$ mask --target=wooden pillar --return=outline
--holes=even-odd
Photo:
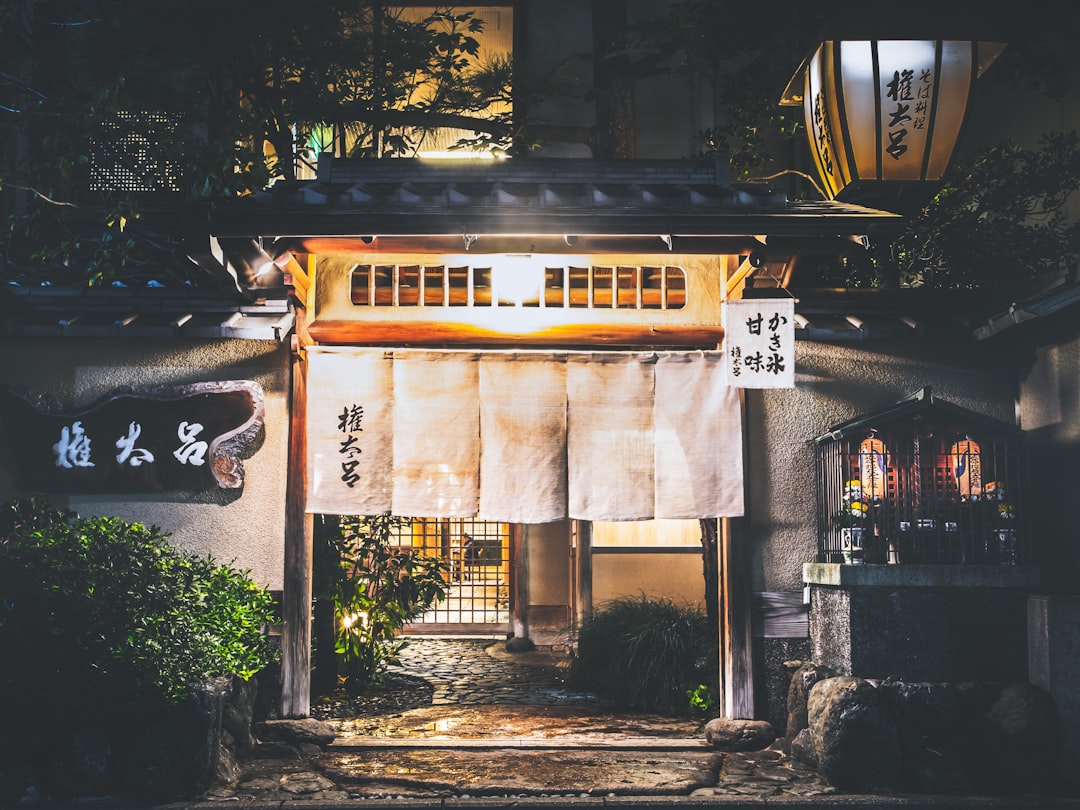
[[[722,717],[730,719],[754,719],[754,697],[751,618],[752,590],[749,560],[750,552],[748,540],[740,530],[743,519],[725,519],[721,523],[719,560],[721,616],[721,667]]]
[[[582,617],[592,610],[593,595],[592,550],[591,544],[592,526],[591,522],[586,520],[577,520],[575,559],[575,607],[574,614],[575,623],[580,623]]]
[[[306,472],[306,403],[307,399],[306,362],[298,339],[294,338],[291,369],[291,400],[289,429],[284,551],[284,570],[282,652],[282,682],[281,715],[285,718],[304,718],[310,714],[310,671],[311,649],[313,520],[305,511],[307,489]],[[298,310],[297,319],[302,319],[304,310]]]
[[[721,716],[728,719],[754,719],[754,689],[752,615],[752,555],[746,517],[721,519],[718,557],[720,624],[720,662]],[[744,393],[740,391],[740,405],[742,409],[744,492],[746,511],[750,510],[750,492],[745,483],[751,472],[746,446],[746,432],[747,412]]]
[[[528,638],[529,571],[528,567],[527,528],[521,524],[513,523],[510,527],[510,538],[512,562],[511,599],[511,622],[514,638]]]

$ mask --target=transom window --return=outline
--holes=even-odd
[[[591,266],[543,267],[542,280],[538,274],[531,281],[526,273],[500,275],[499,268],[468,266],[376,264],[356,264],[351,271],[351,302],[356,306],[401,307],[465,307],[520,306],[545,308],[624,309],[682,309],[686,304],[686,275],[684,269],[676,266]]]

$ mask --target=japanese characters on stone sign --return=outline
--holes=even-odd
[[[241,456],[262,428],[263,398],[261,387],[250,381],[228,381],[182,386],[120,390],[75,413],[50,411],[11,391],[4,391],[2,413],[8,437],[30,488],[56,492],[126,492],[156,490],[196,490],[216,488],[240,489],[244,478]]]
[[[753,299],[731,300],[724,302],[724,346],[729,387],[746,388],[777,388],[794,387],[794,298],[777,299]]]

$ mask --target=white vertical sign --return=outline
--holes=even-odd
[[[729,300],[724,302],[724,344],[728,382],[732,388],[794,388],[794,299],[790,298]]]

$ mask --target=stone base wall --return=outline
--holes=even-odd
[[[890,679],[919,682],[1014,681],[1027,679],[1027,601],[1030,589],[1025,573],[966,571],[937,571],[962,566],[832,566],[814,566],[825,570],[815,583],[814,571],[810,572],[811,594],[810,622],[811,658],[818,663],[844,673],[871,679]],[[856,573],[842,569],[864,569]]]

